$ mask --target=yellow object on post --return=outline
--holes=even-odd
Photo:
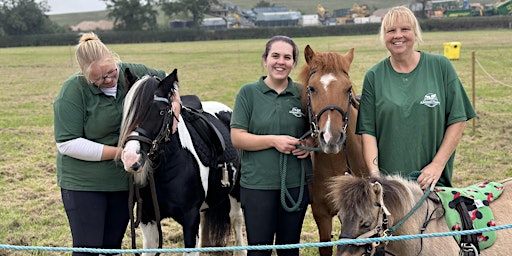
[[[460,56],[460,52],[461,44],[460,42],[446,42],[448,43],[444,43],[444,56],[451,60],[458,60]]]

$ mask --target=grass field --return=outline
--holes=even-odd
[[[61,83],[72,73],[78,70],[74,60],[74,46],[60,47],[0,48],[0,76],[3,80],[0,84],[0,198],[0,244],[27,246],[52,246],[71,247],[71,237],[56,182],[55,158],[56,150],[53,138],[53,116],[52,103],[60,88]],[[483,180],[498,180],[512,176],[512,140],[510,133],[512,126],[512,81],[510,69],[512,65],[512,30],[480,31],[424,33],[424,42],[419,45],[420,50],[434,53],[443,54],[443,42],[461,41],[460,59],[452,61],[470,97],[476,96],[475,107],[479,118],[469,122],[459,147],[455,163],[454,181],[457,186],[464,186]],[[135,62],[170,71],[178,67],[182,94],[196,94],[204,100],[217,100],[232,106],[235,95],[242,84],[254,81],[261,75],[265,74],[261,64],[261,56],[266,40],[242,40],[236,41],[185,42],[173,43],[110,45],[111,49],[118,53],[124,61]],[[309,43],[315,50],[345,52],[350,48],[355,47],[355,57],[350,73],[355,89],[360,92],[365,70],[388,55],[378,41],[377,35],[362,36],[345,36],[314,38],[294,38],[301,50]],[[174,222],[166,220],[164,224],[165,238],[164,248],[182,247],[181,232]],[[303,229],[302,242],[317,242],[317,231],[312,216],[308,214]],[[0,250],[0,255],[61,255],[65,254],[48,252]],[[474,51],[477,62],[475,69],[475,95],[472,86],[472,55]],[[316,247],[302,250],[302,255],[317,255]],[[129,249],[131,238],[126,234],[124,248]],[[298,68],[291,74],[294,79],[298,73]],[[334,231],[334,238],[339,234],[339,228]],[[305,61],[301,58],[298,67]]]

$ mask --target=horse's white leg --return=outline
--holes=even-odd
[[[157,226],[155,221],[152,221],[146,224],[140,223],[141,227],[143,240],[143,248],[145,249],[156,248],[158,247],[158,243],[159,237]],[[141,255],[146,256],[151,256],[156,254],[150,253],[144,253]]]
[[[244,219],[243,214],[240,203],[234,198],[231,196],[229,196],[230,204],[231,206],[229,215],[230,217],[231,225],[234,230],[235,240],[235,245],[238,246],[244,246],[243,228],[244,224]],[[235,256],[236,255],[239,256],[243,256],[247,255],[247,251],[245,250],[238,250],[233,252]]]
[[[200,211],[200,221],[199,225],[198,236],[199,236],[197,240],[196,248],[200,248],[203,247],[203,241],[205,234],[203,234],[205,222],[205,213],[204,211]]]

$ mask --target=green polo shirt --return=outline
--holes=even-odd
[[[165,77],[165,71],[154,70],[139,64],[118,63],[119,77],[116,97],[108,96],[95,86],[89,84],[84,77],[77,73],[68,78],[63,84],[54,104],[54,136],[57,143],[77,138],[83,138],[106,145],[116,146],[118,141],[125,95],[124,70],[129,67],[132,73],[140,77],[146,74],[155,74],[161,77]],[[57,152],[57,175],[58,185],[62,188],[70,190],[89,191],[122,191],[128,189],[128,177],[121,164],[112,160],[102,161],[83,161]]]
[[[302,108],[300,97],[301,85],[294,83],[289,77],[287,89],[279,94],[274,90],[268,87],[263,80],[266,77],[261,77],[257,82],[244,85],[240,90],[236,97],[231,122],[231,127],[247,130],[250,133],[258,135],[267,135],[271,134],[280,135],[289,135],[298,138],[303,135],[306,129],[307,123],[305,112]],[[270,148],[265,150],[255,151],[243,151],[241,173],[241,186],[252,189],[280,189],[280,184],[281,180],[280,173],[280,157],[281,153],[274,148]],[[286,155],[287,161],[287,169],[286,184],[288,188],[298,187],[300,185],[301,171],[301,161],[296,156],[290,155]]]
[[[377,140],[379,156],[379,167],[384,174],[397,174],[413,179],[417,178],[419,171],[432,161],[442,142],[446,130],[449,125],[457,122],[466,121],[476,116],[470,102],[454,68],[446,57],[438,55],[421,52],[421,58],[416,68],[409,73],[398,73],[392,67],[388,57],[371,68],[365,75],[356,133],[374,135]],[[452,186],[452,177],[455,152],[450,158],[440,179],[439,183],[445,186]]]

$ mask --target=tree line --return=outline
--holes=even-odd
[[[219,0],[110,0],[102,0],[106,3],[108,15],[106,16],[114,21],[114,30],[121,31],[158,30],[157,18],[159,10],[163,12],[166,17],[171,17],[178,15],[189,18],[193,21],[193,27],[199,28],[199,27],[205,16],[209,11],[212,5],[219,4]],[[7,35],[12,36],[23,35],[46,34],[66,32],[67,28],[60,27],[49,19],[45,13],[51,10],[47,0],[38,1],[34,0],[0,0],[0,36]],[[264,5],[269,3],[262,0],[257,5]]]

